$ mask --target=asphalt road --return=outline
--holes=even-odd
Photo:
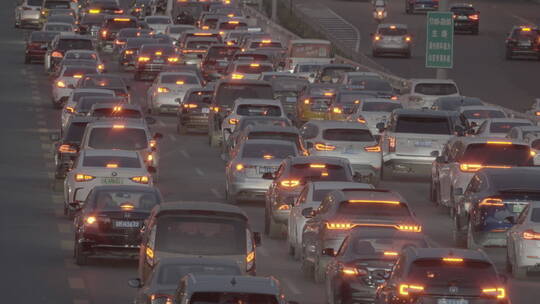
[[[52,144],[48,135],[59,128],[59,111],[53,109],[50,102],[50,82],[41,65],[23,65],[24,32],[13,28],[13,3],[2,1],[0,5],[0,57],[4,66],[0,71],[0,123],[2,148],[0,152],[0,197],[2,204],[0,215],[0,258],[3,272],[0,278],[1,303],[86,304],[131,303],[136,292],[127,286],[127,279],[136,277],[136,262],[132,260],[94,259],[89,266],[76,267],[73,260],[73,234],[70,221],[62,215],[61,189],[54,187],[53,174]],[[160,117],[152,129],[165,135],[161,143],[161,166],[159,186],[166,200],[223,201],[224,187],[224,165],[217,150],[209,148],[205,134],[177,135],[173,117]],[[289,298],[304,303],[324,303],[323,287],[307,281],[301,275],[299,264],[287,256],[285,241],[263,239],[263,244],[258,250],[257,266],[259,275],[274,275],[281,280]],[[412,205],[431,240],[441,246],[451,246],[453,242],[450,222],[445,210],[437,208],[427,199],[429,186],[425,181],[384,182],[381,187],[393,189],[402,193]],[[515,304],[533,304],[540,296],[540,283],[532,281],[515,283],[510,281],[510,293]],[[263,231],[263,203],[241,204],[249,215],[255,231]],[[132,82],[130,74],[122,73],[130,83],[134,102],[145,106],[144,96],[149,82]],[[504,260],[504,250],[488,250],[501,268]],[[108,68],[113,71],[119,71],[109,57],[104,57]],[[480,72],[485,77],[496,77],[490,70]],[[338,2],[344,4],[359,5],[358,3]]]

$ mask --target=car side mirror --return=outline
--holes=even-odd
[[[256,246],[260,246],[262,244],[262,240],[260,232],[253,232],[253,239]]]
[[[128,282],[128,286],[132,287],[133,288],[140,288],[142,287],[142,283],[140,279],[139,278],[135,278],[133,279],[129,279]]]
[[[432,151],[430,154],[433,158],[434,157],[438,158],[439,156],[439,151],[437,150]]]
[[[60,134],[58,133],[53,133],[49,135],[51,141],[56,142],[60,140]]]
[[[516,220],[514,216],[509,216],[505,218],[506,221],[511,224],[516,224]]]
[[[333,248],[326,248],[322,250],[322,255],[333,257],[335,256],[335,253]]]
[[[156,173],[157,171],[157,169],[156,168],[152,166],[148,166],[147,169],[148,172],[152,174]]]
[[[158,121],[155,118],[148,116],[144,118],[146,122],[146,123],[151,125],[156,123]]]
[[[463,188],[455,188],[453,192],[454,192],[453,194],[457,196],[462,196],[464,192],[463,193]]]
[[[275,178],[273,174],[274,173],[268,172],[267,172],[263,174],[262,177],[263,179],[272,180]]]
[[[157,132],[156,132],[153,137],[155,139],[159,139],[163,138],[163,135],[161,133]]]
[[[306,208],[302,210],[301,214],[306,218],[312,218],[314,215],[313,208],[309,207],[310,208]]]
[[[385,129],[385,124],[382,122],[380,122],[376,124],[376,127],[379,131],[381,134]]]

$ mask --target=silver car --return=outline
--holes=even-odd
[[[274,173],[278,168],[282,160],[290,156],[298,156],[299,152],[296,145],[290,141],[261,139],[246,140],[242,146],[235,150],[231,160],[226,167],[226,200],[230,203],[236,203],[238,199],[259,200],[263,200],[272,180],[263,179],[264,173]]]
[[[478,128],[476,135],[480,137],[499,137],[504,138],[513,127],[524,126],[531,126],[533,125],[531,121],[527,119],[509,118],[495,118],[485,120]]]
[[[349,117],[349,121],[357,122],[362,124],[366,124],[368,128],[373,135],[377,137],[379,132],[376,126],[379,123],[387,123],[388,120],[393,110],[403,108],[402,104],[398,101],[393,100],[389,99],[377,98],[367,99],[361,102],[354,113]]]
[[[408,31],[407,25],[402,24],[379,24],[373,36],[372,45],[372,53],[373,57],[377,57],[383,54],[400,54],[407,58],[411,57],[411,52],[412,38]]]
[[[365,124],[360,124],[356,122],[346,121],[319,121],[315,120],[307,122],[301,129],[300,132],[306,144],[309,155],[320,156],[331,156],[340,157],[348,159],[357,177],[361,177],[362,180],[373,184],[377,184],[379,180],[382,160],[381,155],[381,148]]]
[[[479,125],[481,125],[486,119],[499,118],[506,118],[507,114],[500,108],[495,106],[463,106],[459,108],[460,114],[467,119],[473,129],[477,130]]]
[[[159,114],[165,113],[176,114],[180,105],[177,101],[177,99],[183,100],[186,94],[189,89],[202,87],[202,82],[195,73],[187,72],[161,72],[155,79],[153,83],[149,88],[147,92],[147,99],[149,107],[152,113]]]

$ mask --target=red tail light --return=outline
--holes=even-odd
[[[57,58],[63,58],[63,54],[61,52],[57,51],[53,51],[51,54],[52,57]]]
[[[540,240],[540,233],[537,232],[531,229],[527,230],[522,233],[522,238],[526,240]]]
[[[381,147],[378,145],[374,145],[376,146],[369,146],[364,148],[366,152],[381,152]]]
[[[479,15],[477,14],[472,14],[474,15],[470,15],[467,17],[471,20],[479,20]]]
[[[389,152],[395,152],[396,150],[396,138],[391,136],[386,140],[388,140]]]
[[[314,146],[316,150],[321,151],[332,151],[336,149],[336,147],[332,145],[328,145],[323,143],[316,143]]]

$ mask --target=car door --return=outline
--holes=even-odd
[[[305,186],[301,192],[298,198],[293,204],[292,209],[289,216],[288,229],[289,244],[296,244],[298,235],[302,231],[298,231],[297,220],[303,216],[301,213],[309,191],[309,186]]]
[[[516,223],[509,231],[507,235],[507,245],[508,247],[507,252],[511,261],[522,254],[520,252],[521,247],[520,244],[520,240],[522,239],[522,235],[523,231],[527,230],[529,227],[527,220],[530,216],[529,212],[532,208],[528,204],[517,218]]]
[[[452,193],[452,181],[455,173],[454,169],[456,168],[456,158],[459,152],[462,145],[463,144],[459,141],[452,143],[452,146],[448,146],[448,150],[446,152],[446,161],[439,167],[440,185],[440,191],[441,203],[445,205],[450,206],[451,199]],[[444,150],[443,153],[444,156]]]

